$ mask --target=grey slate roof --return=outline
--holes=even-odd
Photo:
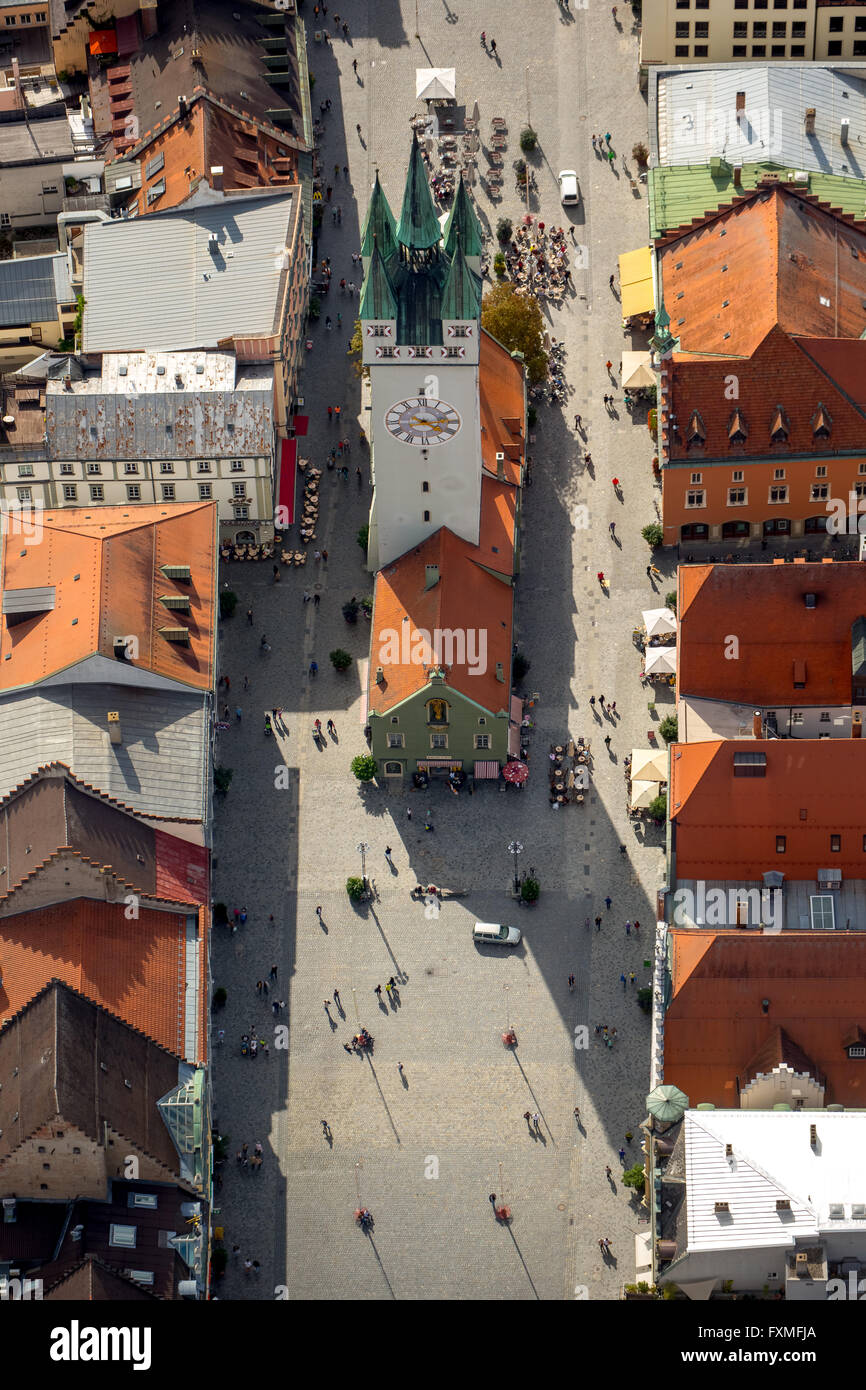
[[[715,155],[734,165],[771,162],[785,168],[862,178],[866,175],[866,161],[861,153],[866,139],[866,65],[846,64],[844,70],[815,64],[775,63],[769,66],[739,63],[722,66],[659,70],[657,94],[659,161],[663,165],[704,165]],[[806,134],[805,111],[815,108],[815,134]],[[745,117],[737,122],[736,93],[745,92]],[[851,122],[847,147],[840,142],[841,119]]]
[[[52,392],[46,398],[45,424],[50,456],[60,459],[141,459],[266,456],[272,452],[274,437],[272,389],[242,391],[163,392],[143,395]]]
[[[297,194],[282,191],[277,195],[234,198],[197,207],[180,207],[129,220],[120,219],[88,225],[84,231],[84,352],[214,347],[228,337],[267,336],[277,331],[287,244],[291,243]],[[208,237],[214,232],[218,238],[216,254],[210,252]],[[140,287],[134,294],[134,313],[129,310],[132,285]]]
[[[69,123],[65,116],[53,116],[42,119],[21,120],[0,125],[0,165],[27,164],[39,164],[55,161],[73,160],[74,151]]]
[[[58,303],[73,303],[75,298],[70,282],[66,256],[61,254],[0,261],[0,327],[24,326],[36,322],[56,319]]]
[[[206,697],[201,694],[94,684],[64,685],[35,692],[14,693],[0,698],[0,796],[5,796],[41,765],[53,761],[65,763],[77,777],[142,814],[199,821],[206,819],[209,790],[206,782],[210,731]],[[119,711],[123,743],[112,747],[107,736],[107,711]]]

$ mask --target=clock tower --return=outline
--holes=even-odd
[[[363,231],[362,252],[365,274],[359,310],[364,364],[369,369],[371,389],[371,456],[374,491],[370,517],[368,565],[380,570],[445,526],[474,545],[479,541],[482,469],[479,370],[481,290],[479,225],[461,177],[451,211],[443,227],[437,217],[418,140],[414,136],[399,225],[395,223],[377,175]]]

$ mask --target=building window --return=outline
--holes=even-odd
[[[866,1057],[866,1047],[860,1046],[853,1046],[848,1049],[848,1054],[849,1058],[862,1058]]]
[[[135,1248],[137,1230],[136,1226],[111,1223],[109,1231],[109,1245],[124,1248]]]
[[[199,500],[212,500],[212,485],[208,483],[206,484],[198,484],[198,490]]]
[[[249,506],[245,505],[234,507],[234,518],[236,521],[247,520],[249,516]]]
[[[59,471],[62,476],[72,476],[74,473],[74,465],[70,463],[61,463]]]
[[[430,511],[426,510],[423,513],[423,518],[424,522],[429,523],[431,518]]]
[[[394,358],[396,354],[394,346],[384,346],[377,350],[382,359],[390,358]]]
[[[728,506],[746,505],[747,501],[747,489],[743,488],[730,488],[728,491]]]
[[[136,1192],[130,1192],[128,1195],[128,1206],[144,1208],[154,1210],[158,1209],[158,1198],[156,1194],[152,1194]]]
[[[161,178],[147,190],[146,200],[148,205],[150,205],[159,199],[165,193],[166,187],[166,183],[165,178]]]
[[[422,484],[422,493],[429,493],[430,488],[429,487],[429,481],[423,479]]]
[[[444,354],[446,358],[460,358],[463,354],[462,350],[457,347],[449,346],[444,349]]]
[[[782,835],[776,835],[776,850],[777,854],[782,854],[786,852],[786,836]]]
[[[735,58],[741,58],[746,57],[746,46],[735,44],[732,48],[732,56]]]
[[[77,500],[77,484],[67,484],[63,486],[63,499],[68,502]]]
[[[855,16],[854,27],[855,32],[862,32],[866,31],[866,18],[857,16]]]
[[[677,57],[688,58],[690,50],[688,45],[677,44],[675,47],[675,56]]]
[[[830,33],[839,33],[843,32],[844,24],[844,16],[833,16],[829,18],[829,24],[828,28]]]
[[[694,34],[695,38],[708,38],[708,30],[709,26],[707,22],[696,22]]]
[[[816,472],[815,476],[819,478],[825,478],[827,475],[827,465],[817,465],[816,468]]]
[[[810,500],[814,501],[819,500],[826,500],[829,493],[829,489],[827,484],[813,484],[810,493]]]
[[[101,465],[97,463],[88,463],[87,466],[86,471],[89,476],[101,476]]]
[[[161,489],[163,501],[175,500],[175,484],[163,484]]]
[[[211,470],[211,461],[199,460],[196,465],[198,473],[209,473]]]
[[[773,476],[775,481],[785,480],[786,475],[785,468],[775,468]]]
[[[787,486],[772,486],[769,491],[769,501],[772,503],[788,503],[788,487]]]
[[[704,57],[704,58],[708,56],[708,45],[696,45],[694,48],[694,58]]]
[[[786,55],[786,48],[785,44],[771,44],[771,57],[778,58],[784,58]]]
[[[474,736],[474,745],[476,750],[489,750],[491,745],[491,736],[486,734]]]
[[[11,224],[11,218],[9,214],[4,212],[0,212],[0,227],[9,227]]]
[[[841,835],[835,834],[831,834],[830,839],[830,852],[841,852]]]
[[[766,54],[766,45],[762,44],[756,44],[752,46],[752,58],[763,58]]]
[[[147,162],[145,166],[145,179],[147,180],[164,168],[165,162],[164,152],[160,152]]]
[[[445,733],[435,733],[430,736],[432,749],[447,749],[448,745],[448,735]]]
[[[387,747],[393,749],[405,747],[405,736],[401,733],[387,733]]]
[[[20,503],[31,503],[32,499],[32,489],[28,487],[18,487],[16,490],[17,498]]]
[[[465,325],[453,325],[451,330],[452,336],[457,337],[464,338],[469,336],[469,328]]]
[[[753,28],[752,32],[753,38],[758,39],[766,38],[767,32],[767,25],[765,21],[753,22]]]
[[[855,40],[853,44],[853,56],[864,56],[866,53],[866,41],[860,40]]]
[[[691,490],[686,492],[686,508],[699,508],[706,506],[706,496],[704,490]]]
[[[160,465],[160,470],[161,474],[174,474],[174,461],[162,461]]]
[[[244,460],[233,459],[230,466],[232,472],[244,472]]]
[[[773,22],[772,27],[772,37],[775,39],[785,39],[787,36],[787,25],[785,21]]]
[[[394,761],[390,762],[386,761],[384,767],[385,775],[392,776],[402,776],[403,768],[402,763]]]
[[[232,494],[234,498],[240,499],[245,497],[246,493],[246,486],[244,482],[239,483],[234,483],[232,486]]]
[[[855,494],[858,499],[866,497],[866,484],[862,483],[855,483],[853,491],[854,490]]]
[[[690,476],[690,485],[700,485],[702,482],[702,473],[698,472],[693,472]]]
[[[806,26],[804,22],[793,22],[791,28],[791,35],[795,38],[804,38],[806,35]]]
[[[139,471],[139,467],[137,463],[133,462],[127,462],[124,466],[124,471],[126,475],[137,475]]]
[[[732,481],[736,483],[737,482],[742,482],[744,479],[744,474],[743,470],[734,470],[732,474]]]
[[[842,42],[838,40],[830,40],[827,46],[828,52],[828,56],[841,56],[842,50]]]
[[[127,485],[126,489],[127,501],[136,502],[141,500],[141,489],[140,485],[135,484],[133,485]]]
[[[32,464],[23,464],[18,466],[18,476],[22,478],[32,478],[34,475],[34,469]]]
[[[89,491],[90,493],[90,500],[93,502],[104,501],[104,485],[100,484],[90,485]]]
[[[748,29],[747,22],[743,21],[733,23],[733,28],[734,38],[746,38]]]

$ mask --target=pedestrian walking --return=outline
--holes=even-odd
[[[612,137],[610,132],[607,132],[604,137],[605,142],[609,147]]]
[[[591,453],[585,451],[584,460],[584,464],[588,467],[592,465],[592,458]]]
[[[243,688],[245,691],[249,690],[250,686],[248,675],[245,674],[243,678]]]
[[[608,751],[610,750],[611,737],[608,733],[604,740],[605,745]]]
[[[402,1078],[404,1071],[404,1066],[402,1063],[398,1063],[397,1066],[398,1071]]]
[[[611,375],[612,369],[612,361],[608,360],[605,364],[606,371]]]
[[[254,620],[253,613],[253,609],[249,608],[247,611],[247,617],[248,625],[253,625]]]
[[[385,988],[386,993],[390,999],[392,988],[391,983],[386,983]]]
[[[598,698],[601,708],[604,709],[605,703],[605,698],[603,694],[600,694]]]
[[[570,991],[573,991],[575,983],[575,978],[574,974],[570,974],[568,978],[568,986]]]
[[[590,706],[594,709],[596,701],[595,695],[591,695],[589,702]]]
[[[611,274],[609,278],[609,286],[612,292],[614,286],[614,278],[615,280],[614,274]]]
[[[356,130],[359,137],[361,136],[361,127],[360,123],[356,123]]]
[[[616,700],[610,704],[609,708],[609,712],[612,716],[616,716]]]
[[[633,928],[636,933],[639,933],[640,925],[639,921],[635,920],[633,924]]]
[[[629,981],[632,986],[636,985],[636,976],[634,971],[629,972]]]
[[[391,976],[388,982],[392,989],[396,991],[398,987],[398,984],[395,977]]]
[[[246,923],[247,917],[247,910],[243,906],[240,911],[240,924],[243,925]]]
[[[320,1122],[323,1128],[323,1134],[325,1138],[331,1138],[331,1130],[327,1120],[325,1119],[321,1119]]]
[[[410,806],[406,811],[407,820],[412,821],[412,810]]]
[[[326,316],[326,320],[325,325],[327,331],[332,331],[332,322],[330,316]],[[335,215],[334,220],[336,224],[336,213]]]
[[[249,1258],[245,1258],[244,1262],[244,1269],[245,1275],[249,1275],[252,1270],[252,1262]]]
[[[624,1148],[620,1146],[619,1153],[619,1157],[621,1164],[625,1160],[626,1152]]]
[[[492,1206],[495,1208],[496,1198],[496,1194],[494,1193],[489,1194],[488,1199]]]
[[[263,986],[263,981],[259,980],[256,984],[256,992],[261,995]]]
[[[581,428],[582,420],[582,416],[579,414],[575,414],[574,419],[574,426],[575,430],[579,430]]]
[[[324,548],[321,553],[322,557],[322,563],[327,565],[328,555],[328,551]]]
[[[625,844],[620,844],[620,854],[624,856],[627,852],[627,848]]]
[[[344,1042],[342,1046],[350,1055],[353,1050],[351,1044]]]
[[[378,985],[374,988],[374,992],[379,1000],[381,1000],[382,987],[381,984],[376,984]]]
[[[611,907],[612,903],[612,899],[608,896],[604,899],[607,910],[609,911]]]
[[[627,978],[624,972],[620,975],[620,981],[622,985],[624,991],[625,991],[627,982]]]
[[[483,30],[480,36],[480,41],[482,45],[485,49],[487,45],[486,32]]]
[[[390,846],[386,846],[384,852],[386,859],[390,864],[392,861],[392,851]]]
[[[602,1254],[606,1254],[606,1249],[605,1242],[604,1238],[599,1238],[597,1242],[602,1253]]]
[[[615,521],[611,521],[609,524],[609,530],[611,537],[615,537]]]
[[[326,191],[326,201],[330,202],[332,195],[333,190],[331,186],[327,186]]]
[[[490,50],[494,55],[497,51],[497,46],[495,40],[490,40],[489,46]]]
[[[536,1133],[541,1134],[541,1118],[539,1113],[535,1112],[532,1117],[534,1126]]]
[[[597,931],[601,930],[602,919],[601,916],[596,916],[595,923]]]
[[[236,707],[235,714],[236,722],[240,723],[242,720],[242,707]]]
[[[278,972],[278,968],[276,964],[271,966],[269,974],[269,979],[276,980]]]
[[[354,73],[357,74],[357,59],[354,59],[352,64],[353,70]]]
[[[321,923],[322,920],[322,906],[317,906],[315,910],[317,917]]]
[[[324,1000],[324,1005],[325,1011],[329,1013],[332,1001],[329,999]]]
[[[625,924],[625,931],[627,936],[630,936],[631,930],[631,923],[628,919]]]
[[[575,1119],[578,1120],[580,1119],[580,1111],[579,1106],[575,1106],[573,1111]]]
[[[605,1170],[607,1179],[612,1179],[612,1170],[610,1165],[606,1165],[606,1169]]]

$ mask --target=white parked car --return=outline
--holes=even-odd
[[[518,928],[497,924],[475,923],[473,936],[476,943],[507,945],[517,945],[521,939],[521,932]]]
[[[576,170],[563,170],[557,175],[560,188],[561,202],[564,206],[579,204],[580,199],[580,190]]]

